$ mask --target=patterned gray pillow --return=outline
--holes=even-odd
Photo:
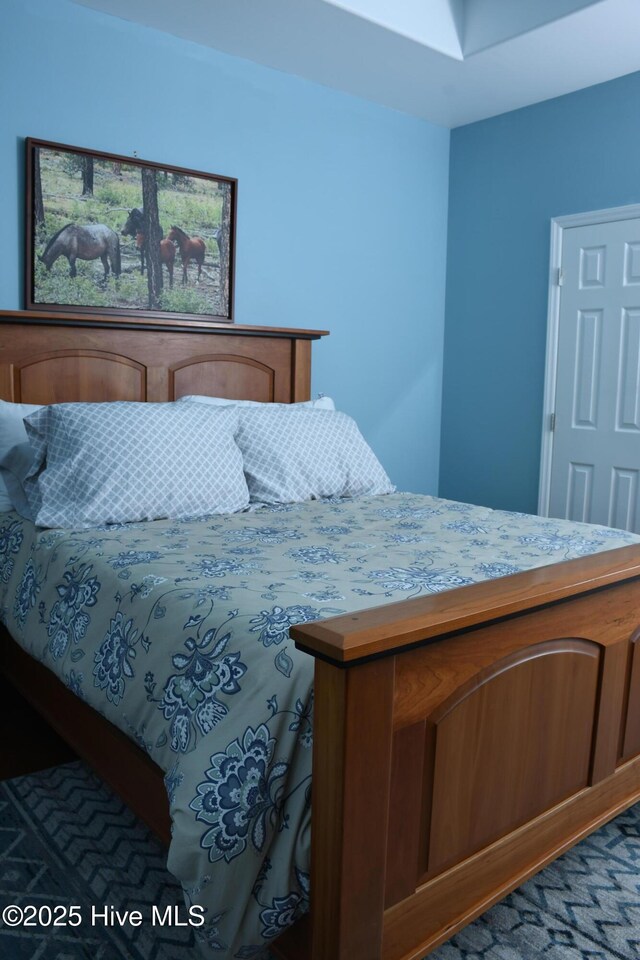
[[[361,434],[354,420],[344,413],[324,410],[283,408],[275,404],[262,407],[240,408],[240,427],[236,440],[242,452],[245,473],[252,502],[277,503],[296,502],[327,497],[348,497],[392,493],[395,489],[383,468]]]
[[[24,421],[34,453],[34,463],[23,483],[35,522],[38,526],[78,528],[110,523],[237,511],[248,506],[248,492],[242,466],[242,457],[234,439],[239,424],[236,408],[217,408],[194,403],[159,403],[109,402],[56,404],[33,413]]]

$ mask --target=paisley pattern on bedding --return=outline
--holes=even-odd
[[[313,679],[313,659],[297,650],[289,637],[290,625],[455,587],[640,541],[640,537],[605,528],[479,508],[426,496],[393,495],[287,505],[240,514],[106,526],[80,531],[38,530],[12,512],[0,516],[0,615],[10,632],[30,654],[50,668],[73,691],[134,739],[164,770],[174,826],[168,866],[183,885],[187,902],[205,906],[207,923],[200,934],[204,951],[223,960],[259,958],[268,943],[308,907]]]

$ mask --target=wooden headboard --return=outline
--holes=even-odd
[[[292,402],[310,399],[311,341],[327,334],[323,331],[218,324],[202,328],[183,328],[155,326],[116,326],[92,317],[67,319],[66,315],[0,311],[0,399],[39,404],[60,402],[121,400],[140,401],[170,401],[187,394],[203,394],[268,402]]]

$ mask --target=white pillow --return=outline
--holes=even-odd
[[[39,405],[16,403],[0,400],[0,460],[7,469],[11,470],[14,465],[12,451],[20,445],[27,442],[27,433],[23,422],[23,418],[40,409]],[[7,511],[15,508],[11,493],[6,481],[6,474],[0,469],[0,511]],[[24,451],[20,457],[20,468],[23,464]]]
[[[23,484],[36,525],[48,527],[81,528],[105,524],[170,517],[177,518],[196,515],[234,512],[248,507],[248,494],[240,452],[233,438],[238,428],[238,411],[234,408],[213,408],[200,404],[119,402],[54,404],[32,414],[24,421],[34,453],[34,463]]]
[[[258,408],[248,407],[239,409],[240,428],[235,438],[242,453],[245,474],[252,502],[285,503],[332,497],[350,497],[391,493],[395,490],[383,468],[361,434],[354,420],[345,414],[337,411],[302,409],[288,405],[265,404]]]
[[[292,409],[309,408],[334,411],[336,407],[331,397],[321,396],[314,400],[286,404],[266,403],[257,401],[245,400],[236,400],[225,398],[215,397],[204,395],[189,395],[180,397],[178,401],[192,401],[217,405],[227,405],[231,404],[243,407],[276,407],[288,409]]]

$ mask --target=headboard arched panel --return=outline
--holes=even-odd
[[[51,351],[11,365],[12,392],[16,401],[40,404],[77,400],[79,395],[86,401],[124,400],[141,401],[146,398],[146,369],[144,365],[127,357],[102,351],[84,351],[76,349],[67,351]]]
[[[228,354],[221,354],[186,360],[170,370],[170,395],[173,400],[188,394],[204,394],[217,395],[232,399],[254,400],[264,402],[273,402],[276,398],[276,389],[288,399],[290,387],[288,379],[281,376],[278,383],[277,370],[254,359]]]

